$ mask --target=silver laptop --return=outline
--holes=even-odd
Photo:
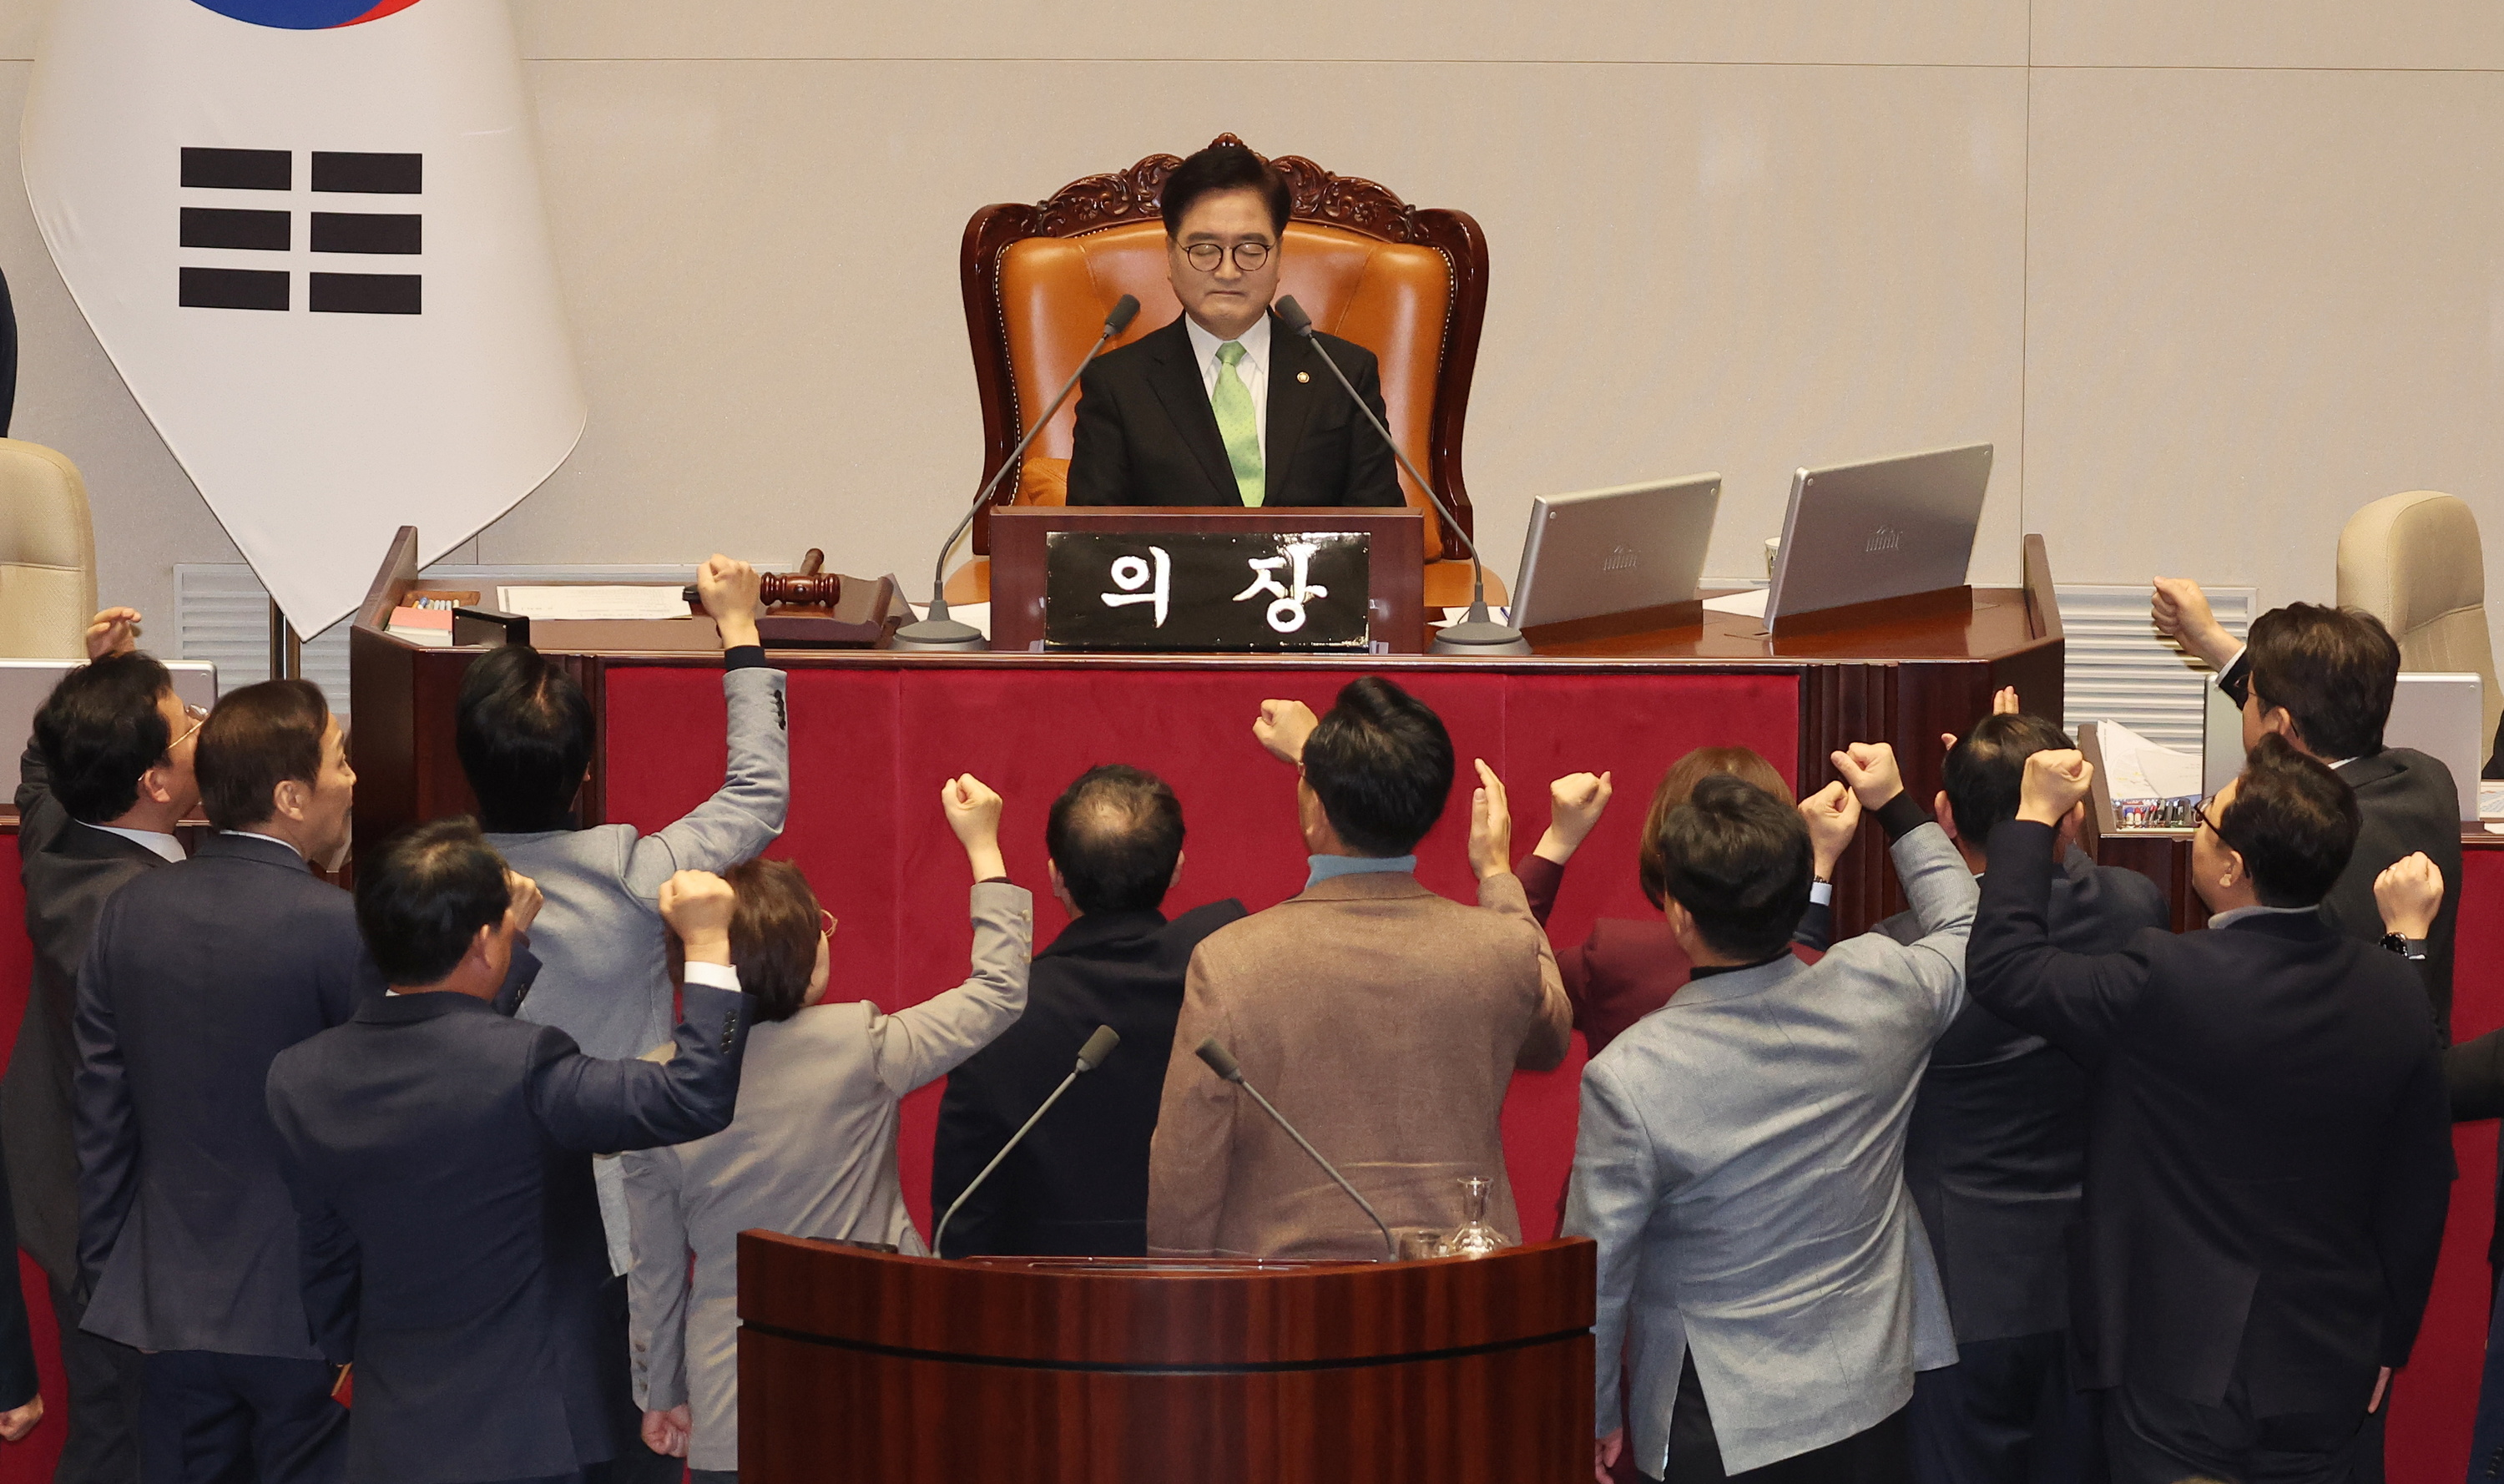
[[[2459,798],[2459,811],[2464,821],[2481,817],[2477,784],[2484,766],[2487,738],[2484,734],[2483,680],[2477,673],[2401,673],[2383,733],[2385,746],[2411,748],[2435,757],[2451,771]]]
[[[0,743],[14,751],[22,747],[31,735],[33,718],[62,677],[85,662],[59,659],[0,659]],[[186,703],[213,707],[219,693],[216,666],[210,661],[165,661],[177,695]]]
[[[1515,629],[1602,616],[1694,600],[1721,496],[1722,475],[1706,473],[1664,482],[1646,482],[1534,500],[1509,616]]]
[[[1769,632],[1787,616],[1965,585],[1989,479],[1994,446],[1985,443],[1795,471],[1765,613]]]

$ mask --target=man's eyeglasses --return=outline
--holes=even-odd
[[[2231,845],[2220,826],[2209,811],[2216,802],[2216,795],[2210,795],[2193,806],[2192,813],[2196,824],[2207,828],[2222,842]]]
[[[1219,244],[1202,242],[1191,245],[1184,250],[1186,259],[1196,270],[1206,273],[1216,272],[1227,256],[1227,249]],[[1236,243],[1232,250],[1234,263],[1243,272],[1257,271],[1264,265],[1272,249],[1269,244],[1254,241]]]
[[[187,729],[173,740],[167,750],[169,755],[173,748],[180,745],[197,733],[210,715],[209,709],[196,704],[185,703],[183,707],[185,715],[190,724]]]

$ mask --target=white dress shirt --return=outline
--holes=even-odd
[[[1268,466],[1267,438],[1267,387],[1271,345],[1271,325],[1267,313],[1238,338],[1246,354],[1235,369],[1250,396],[1255,417],[1256,433],[1265,470]],[[1183,318],[1198,362],[1204,388],[1213,398],[1220,365],[1216,353],[1223,343],[1187,315]]]
[[[146,831],[102,824],[88,824],[87,827],[121,837],[139,845],[171,863],[182,863],[186,857],[179,840],[171,834]]]

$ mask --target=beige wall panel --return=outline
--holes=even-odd
[[[2258,586],[2265,604],[2333,595],[2335,535],[2352,509],[2390,492],[2432,487],[2468,499],[2486,523],[2490,588],[2504,569],[2504,75],[2114,70],[2034,74],[2027,395],[2029,524],[2050,534],[2056,569],[2069,580],[2132,581],[2158,570]]]
[[[1562,6],[1522,5],[1510,0],[1398,0],[1351,7],[1333,0],[1275,0],[1248,25],[1195,7],[1085,0],[1061,5],[747,4],[690,5],[683,0],[516,0],[525,55],[552,58],[923,58],[1509,61],[1522,60],[2019,64],[2025,60],[2028,0],[1774,0],[1751,5],[1713,0],[1574,0]],[[1139,90],[1166,85],[1134,74],[1123,86]]]
[[[2486,0],[2033,0],[2032,61],[2038,66],[2440,69],[2504,67],[2504,9]]]
[[[19,328],[19,369],[12,435],[58,449],[79,466],[87,483],[96,537],[100,598],[107,604],[127,604],[161,621],[156,628],[163,652],[173,653],[173,565],[178,562],[232,562],[241,558],[114,369],[53,266],[31,215],[18,171],[13,130],[10,148],[0,154],[0,272],[5,270]],[[0,63],[0,118],[15,120],[22,105],[30,67],[19,61]]]
[[[1713,570],[1758,569],[1794,465],[1981,437],[2002,448],[1979,574],[2013,573],[2018,528],[2024,81],[2018,69],[1168,65],[1152,94],[1128,94],[1116,64],[782,63],[756,64],[534,63],[553,223],[594,410],[570,465],[481,541],[485,561],[694,560],[715,546],[773,557],[821,543],[844,570],[920,572],[979,474],[979,419],[956,277],[956,240],[971,210],[993,199],[1036,199],[1072,178],[1236,130],[1258,147],[1381,179],[1415,201],[1475,212],[1493,243],[1492,290],[1466,460],[1490,557],[1510,573],[1534,495],[1713,467],[1730,475]]]

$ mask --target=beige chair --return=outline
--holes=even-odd
[[[83,477],[70,460],[52,449],[25,441],[0,437],[0,656],[15,658],[82,658],[86,626],[97,607],[97,584],[92,526]]]
[[[2398,640],[2403,671],[2477,673],[2483,681],[2485,738],[2495,737],[2499,715],[2504,715],[2504,688],[2499,687],[2484,603],[2484,566],[2477,521],[2468,504],[2455,497],[2428,490],[2392,495],[2362,507],[2345,526],[2338,544],[2337,600],[2341,605],[2357,607],[2379,616]]]

